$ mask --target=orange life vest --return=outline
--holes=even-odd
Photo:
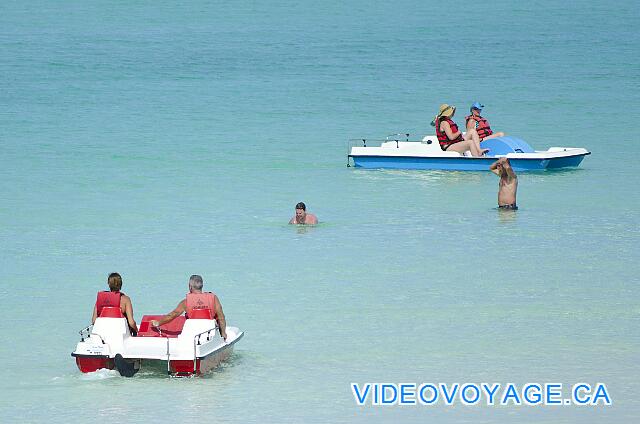
[[[188,318],[195,309],[209,309],[211,312],[211,316],[215,318],[215,305],[216,295],[207,291],[206,293],[188,293],[186,296],[186,314]]]
[[[475,128],[479,136],[480,140],[493,134],[493,133],[487,120],[480,116],[469,115],[464,119],[468,126],[468,121],[472,118],[475,122]]]
[[[449,123],[452,133],[458,132],[458,127],[456,123],[450,118],[446,117],[447,118],[441,118],[437,120],[436,125],[436,135],[440,144],[440,146],[445,150],[449,145],[457,143],[463,141],[462,133],[456,139],[452,140],[449,139],[446,133],[440,130],[440,125],[443,120]]]
[[[97,294],[96,306],[97,314],[98,318],[99,317],[104,307],[116,307],[120,310],[120,302],[122,293],[118,291],[113,292],[109,291],[102,291]]]

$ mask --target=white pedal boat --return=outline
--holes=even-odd
[[[188,319],[182,315],[163,325],[159,329],[151,326],[149,321],[162,319],[163,315],[143,315],[137,336],[130,335],[128,325],[119,308],[115,307],[105,307],[94,323],[80,331],[81,340],[71,355],[75,358],[78,368],[84,373],[92,372],[102,368],[116,369],[124,376],[133,376],[145,363],[154,362],[166,363],[166,369],[170,375],[186,376],[197,375],[210,371],[231,355],[235,344],[241,339],[244,333],[235,327],[226,327],[227,341],[221,337],[216,321],[211,318],[210,310],[199,310]]]
[[[536,151],[524,141],[515,137],[508,136],[489,139],[482,142],[481,147],[490,151],[484,157],[471,157],[468,151],[465,155],[452,151],[443,151],[435,135],[426,136],[420,141],[409,141],[409,134],[405,134],[406,140],[392,139],[380,140],[381,144],[377,146],[371,146],[371,141],[364,139],[350,140],[351,144],[355,141],[362,143],[362,146],[351,146],[348,157],[348,167],[352,160],[355,167],[381,169],[415,169],[438,170],[475,171],[486,171],[492,163],[501,157],[507,157],[515,171],[524,171],[554,169],[579,166],[585,156],[590,155],[589,151],[583,148],[563,147],[552,147],[545,151]]]

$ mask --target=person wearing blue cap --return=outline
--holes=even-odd
[[[464,133],[458,129],[457,125],[452,119],[456,110],[455,106],[446,104],[442,104],[438,113],[431,123],[432,126],[435,126],[436,134],[440,146],[443,151],[454,151],[463,154],[467,151],[470,151],[471,155],[475,157],[484,156],[488,150],[483,150],[480,146],[480,140],[475,129]]]
[[[484,106],[478,102],[474,102],[470,109],[471,114],[465,118],[467,131],[475,130],[478,134],[481,141],[506,135],[502,132],[493,132],[488,121],[480,115]]]

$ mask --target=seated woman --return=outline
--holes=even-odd
[[[474,102],[470,109],[471,114],[465,118],[467,131],[476,130],[476,131],[481,142],[487,139],[505,136],[504,132],[493,132],[487,119],[481,116],[482,108],[485,106],[478,102]]]
[[[456,124],[451,118],[454,116],[456,108],[446,104],[442,104],[438,113],[432,123],[436,129],[436,135],[443,151],[455,151],[462,154],[469,150],[472,156],[477,157],[482,156],[484,152],[480,147],[480,140],[476,131],[472,129],[463,135]]]
[[[117,273],[111,273],[108,277],[108,284],[110,291],[104,291],[98,292],[96,303],[93,310],[92,323],[99,317],[104,307],[119,307],[125,318],[126,318],[132,335],[136,335],[138,331],[138,328],[134,318],[131,299],[126,295],[120,291],[122,286],[122,277]]]

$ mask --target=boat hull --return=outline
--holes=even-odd
[[[94,372],[100,369],[107,369],[111,370],[114,369],[114,361],[113,359],[103,355],[79,355],[75,356],[76,364],[78,368],[81,372],[86,373]]]
[[[195,359],[195,365],[193,360],[171,360],[169,366],[170,373],[177,376],[187,376],[205,374],[218,367],[220,363],[228,359],[233,352],[234,345],[230,344],[225,346],[221,349],[206,356],[206,357]]]
[[[475,157],[453,151],[442,151],[436,136],[425,136],[422,141],[402,141],[396,140],[383,142],[378,146],[367,146],[363,139],[363,146],[351,146],[349,158],[357,168],[384,169],[408,169],[458,171],[487,171],[492,163],[503,157],[509,159],[512,167],[517,171],[535,171],[579,166],[582,161],[590,152],[584,148],[568,147],[553,147],[543,151],[537,151],[524,141],[515,137],[500,137],[483,141],[481,146],[487,150],[487,156]]]
[[[215,320],[208,318],[191,318],[179,317],[159,327],[154,327],[149,324],[160,316],[144,315],[137,336],[131,336],[125,318],[99,317],[94,324],[80,331],[81,338],[72,354],[81,373],[88,373],[103,369],[116,369],[123,377],[131,377],[144,367],[166,369],[170,375],[185,376],[197,375],[209,372],[231,356],[235,345],[245,334],[236,327],[226,326],[226,339],[222,338]]]
[[[353,162],[355,167],[370,169],[404,169],[427,170],[468,171],[487,171],[490,165],[499,158],[493,157],[432,157],[398,156],[356,155],[349,155]],[[577,167],[588,153],[583,153],[573,156],[564,156],[553,158],[517,158],[509,157],[512,168],[517,171],[531,171]]]
[[[132,360],[136,362],[156,362],[165,364],[164,368],[168,369],[170,374],[177,376],[187,376],[204,374],[209,372],[219,366],[221,362],[225,361],[232,355],[234,346],[231,344],[225,346],[220,350],[201,358],[195,360],[170,360],[168,368],[165,361],[144,359],[142,358]],[[94,372],[100,369],[106,369],[111,370],[115,369],[114,359],[106,356],[96,355],[97,356],[84,355],[75,357],[78,368],[82,373],[89,373]],[[132,359],[128,358],[131,362]]]

